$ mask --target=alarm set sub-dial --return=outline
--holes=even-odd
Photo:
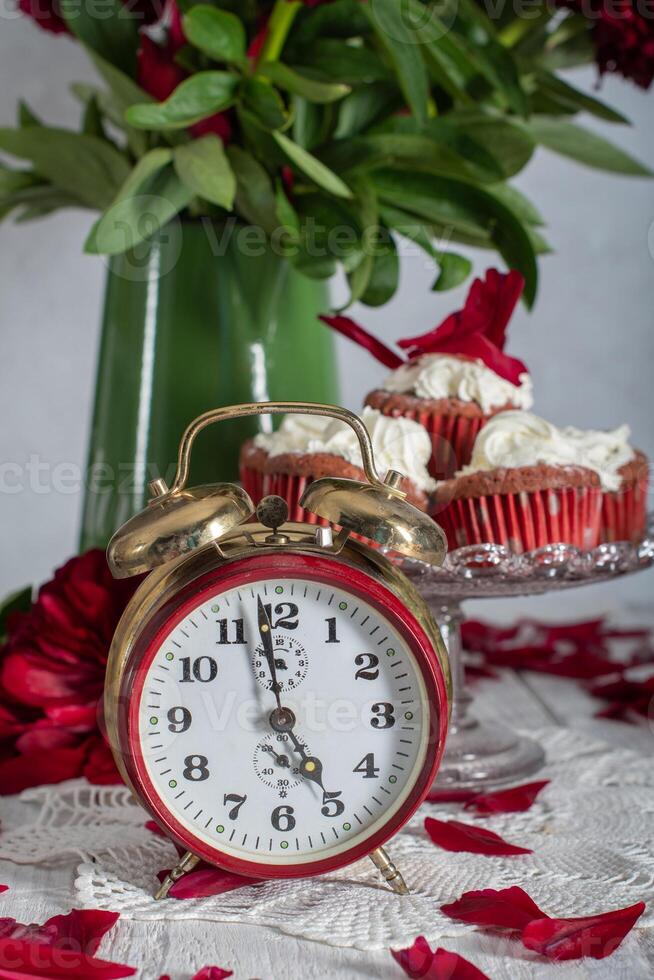
[[[302,780],[299,763],[291,743],[286,734],[271,734],[260,740],[255,749],[253,759],[254,770],[259,779],[267,786],[277,791],[280,798],[285,798],[290,790],[297,786]]]
[[[279,634],[272,639],[277,681],[280,692],[287,692],[296,690],[307,676],[309,662],[305,648],[296,638]],[[258,683],[267,691],[273,691],[273,683],[262,643],[255,650],[252,659],[252,665]]]

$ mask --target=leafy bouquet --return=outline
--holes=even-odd
[[[31,164],[29,169],[0,168],[0,216],[13,212],[19,222],[42,216],[60,207],[86,207],[102,211],[86,243],[87,252],[115,254],[138,245],[177,214],[253,225],[305,275],[326,279],[340,263],[348,277],[351,299],[375,306],[389,301],[399,283],[398,236],[410,238],[432,258],[438,271],[433,288],[444,291],[468,277],[472,263],[452,248],[457,243],[495,250],[525,277],[525,301],[533,303],[537,282],[537,255],[548,251],[537,208],[510,184],[540,145],[585,164],[621,174],[648,175],[647,169],[619,148],[576,124],[574,117],[580,110],[615,124],[627,122],[621,114],[563,80],[557,70],[596,59],[601,71],[618,71],[647,88],[654,72],[654,27],[628,0],[583,0],[488,0],[488,9],[474,0],[275,0],[216,0],[212,3],[176,0],[20,0],[20,8],[52,32],[67,33],[86,48],[102,79],[102,87],[71,86],[83,106],[80,132],[48,127],[21,103],[17,128],[0,128],[0,149]]]

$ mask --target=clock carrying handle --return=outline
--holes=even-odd
[[[268,414],[294,414],[317,415],[335,418],[349,425],[356,435],[360,446],[365,474],[370,484],[383,490],[386,494],[402,497],[406,495],[394,485],[394,481],[384,482],[380,479],[375,466],[373,449],[369,433],[360,418],[352,412],[341,407],[320,403],[285,401],[271,401],[267,402],[249,403],[213,409],[197,417],[187,428],[183,435],[179,446],[177,468],[174,480],[169,492],[176,493],[182,490],[186,486],[193,443],[198,434],[209,425],[231,419]]]

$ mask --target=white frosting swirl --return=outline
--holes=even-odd
[[[532,383],[530,375],[526,372],[520,375],[521,384],[517,386],[501,377],[479,360],[472,360],[452,355],[434,353],[423,355],[393,371],[384,381],[382,387],[387,391],[413,394],[421,398],[432,399],[457,398],[463,402],[476,402],[486,414],[507,404],[523,409],[529,409],[533,404]]]
[[[427,466],[432,454],[431,440],[426,430],[419,424],[409,419],[384,416],[381,412],[366,406],[363,410],[361,417],[371,437],[376,465],[382,477],[388,469],[396,469],[404,475],[418,488],[427,492],[435,489],[435,482],[428,473]],[[318,416],[286,416],[277,432],[270,434],[260,434],[255,437],[255,444],[267,450],[272,457],[285,453],[326,453],[338,456],[357,466],[363,466],[358,440],[353,430],[343,422]]]
[[[486,423],[479,433],[474,445],[471,461],[458,475],[465,475],[479,471],[532,466],[540,464],[581,467],[592,470],[598,475],[602,488],[606,491],[617,491],[621,486],[620,468],[635,457],[635,452],[629,444],[630,430],[626,424],[611,431],[581,430],[571,426],[560,428],[531,413],[517,410],[501,412]]]

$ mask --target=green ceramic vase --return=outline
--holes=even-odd
[[[169,224],[141,250],[113,257],[109,264],[80,543],[82,549],[105,545],[117,527],[148,503],[147,483],[158,475],[172,481],[180,436],[191,419],[212,407],[242,402],[280,399],[338,401],[333,343],[331,333],[316,318],[328,308],[327,284],[300,275],[264,243],[204,221],[186,221]],[[224,423],[204,430],[196,442],[190,476],[190,485],[238,479],[238,452],[243,439],[274,423],[270,416]]]

